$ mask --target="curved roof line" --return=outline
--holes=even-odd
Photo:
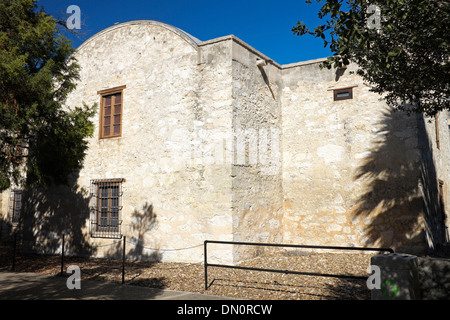
[[[117,23],[98,32],[86,40],[76,49],[77,51],[83,47],[95,38],[99,37],[105,33],[109,32],[118,28],[125,27],[129,25],[142,24],[148,24],[157,25],[162,27],[175,33],[181,37],[196,49],[202,41],[194,37],[188,33],[178,28],[163,22],[158,21],[154,20],[132,20],[125,22],[121,23]]]

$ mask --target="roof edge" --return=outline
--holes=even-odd
[[[202,41],[193,36],[186,32],[172,25],[162,22],[154,20],[132,20],[120,23],[117,23],[98,32],[93,35],[83,42],[76,50],[77,51],[81,49],[96,38],[104,34],[119,28],[125,27],[131,25],[145,24],[156,25],[160,26],[164,28],[177,34],[192,46],[197,49],[199,45]]]

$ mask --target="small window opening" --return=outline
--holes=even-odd
[[[354,98],[353,97],[353,93],[352,91],[353,87],[351,87],[349,88],[337,89],[333,90],[334,94],[334,101],[345,100]]]

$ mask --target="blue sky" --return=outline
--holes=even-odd
[[[331,56],[329,48],[324,48],[322,40],[308,35],[301,37],[293,35],[291,28],[299,21],[304,21],[308,27],[315,27],[321,22],[316,16],[321,4],[314,2],[310,5],[306,4],[305,0],[289,1],[277,1],[231,0],[225,1],[187,0],[97,0],[39,0],[36,5],[43,7],[45,11],[56,17],[63,17],[69,5],[77,5],[81,11],[82,26],[78,37],[70,36],[75,48],[91,36],[117,22],[124,22],[132,20],[145,19],[156,20],[170,24],[183,30],[203,41],[232,34],[244,41],[280,64],[285,64]]]

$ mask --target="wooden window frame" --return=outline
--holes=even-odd
[[[124,97],[123,90],[126,89],[126,85],[121,86],[108,89],[98,91],[97,94],[101,95],[99,126],[99,139],[117,138],[122,136],[123,122],[123,109]],[[111,106],[110,125],[111,134],[107,135],[104,134],[104,129],[105,125],[104,121],[105,115],[105,101],[108,96],[112,96]],[[120,93],[121,95],[120,112],[121,113],[117,114],[113,111],[115,110],[114,106],[119,104],[115,104],[114,96]],[[120,115],[120,120],[118,124],[120,127],[120,131],[118,134],[114,134],[114,129],[113,131],[114,123],[114,115]]]
[[[333,100],[336,101],[353,99],[353,88],[351,87],[352,88],[339,89],[333,90]],[[338,95],[343,93],[349,93],[349,95],[345,97],[339,97]]]
[[[330,89],[327,91],[333,91],[333,101],[335,101],[348,100],[353,99],[353,88],[358,86],[356,84],[355,86],[351,86],[342,88]],[[348,91],[349,95],[345,97],[341,97],[337,96],[341,93],[344,93]]]
[[[112,238],[121,238],[122,210],[122,184],[126,180],[122,178],[116,179],[105,179],[91,180],[91,217],[90,221],[91,225],[91,237]],[[117,188],[117,192],[113,194],[113,188]],[[107,193],[103,193],[105,189]]]

